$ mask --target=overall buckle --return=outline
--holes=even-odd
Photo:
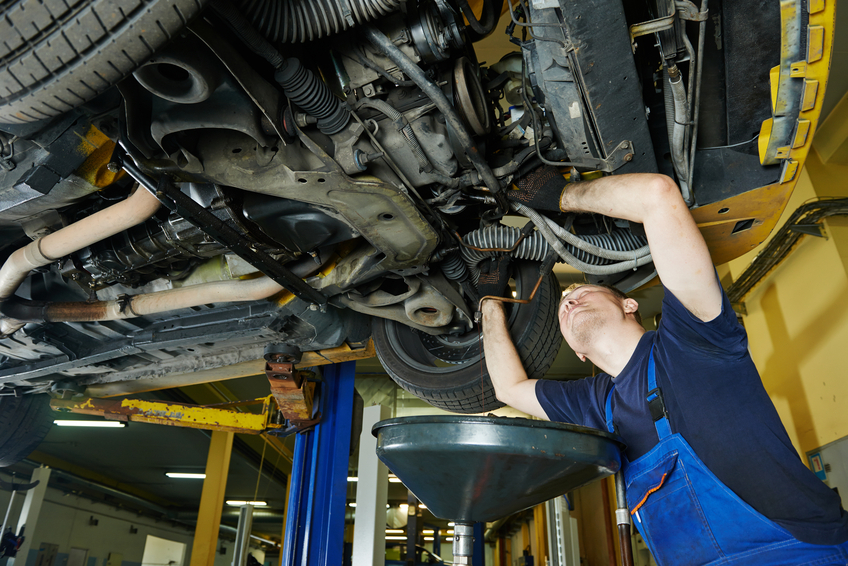
[[[651,416],[654,422],[656,422],[664,418],[668,419],[668,415],[661,390],[659,387],[649,391],[646,398]]]

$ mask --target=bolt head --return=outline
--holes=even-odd
[[[628,162],[632,161],[633,157],[633,153],[629,153],[624,156],[624,160],[627,162]]]
[[[118,173],[121,169],[121,167],[119,163],[115,162],[109,162],[106,166],[107,170],[112,173]]]

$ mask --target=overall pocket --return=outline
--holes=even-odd
[[[686,471],[686,466],[675,449],[660,456],[649,465],[637,465],[628,478],[627,493],[628,505],[637,522],[641,523],[643,536],[659,565],[678,566],[704,564],[719,558],[723,555],[711,531]]]

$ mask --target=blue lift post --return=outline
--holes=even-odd
[[[472,566],[485,566],[485,545],[484,541],[485,533],[485,523],[479,522],[474,522],[474,537],[472,561]]]
[[[292,472],[288,498],[282,566],[339,566],[343,559],[344,519],[354,391],[355,361],[324,366],[319,404],[322,420],[313,430],[296,435]]]

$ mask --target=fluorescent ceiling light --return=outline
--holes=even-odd
[[[434,537],[429,537],[425,536],[424,539],[424,541],[434,541]]]
[[[164,474],[169,478],[190,479],[205,479],[207,474],[203,473],[188,473],[172,472],[168,472]]]
[[[391,483],[402,483],[400,479],[395,476],[389,476],[388,480],[390,484]]]
[[[407,540],[407,537],[405,536],[386,536],[385,539],[388,540]]]
[[[454,530],[447,530],[446,533],[448,535],[452,535],[454,534]]]
[[[427,509],[427,506],[425,504],[421,503],[419,503],[418,507],[421,509]]]
[[[347,476],[347,481],[350,482],[356,482],[358,481],[358,477],[349,476],[348,478]]]
[[[408,512],[408,504],[407,504],[404,503],[399,505],[399,509],[403,512]]]
[[[267,502],[263,501],[256,501],[234,500],[227,500],[225,504],[232,506],[242,506],[246,505],[261,506],[267,506]]]
[[[351,502],[347,504],[349,505],[349,506],[353,508],[355,508],[357,506],[356,502]]]
[[[425,535],[430,535],[434,534],[435,531],[431,529],[425,529],[421,532]]]
[[[406,532],[402,529],[386,529],[385,533],[388,534],[403,534]]]
[[[54,420],[54,424],[58,426],[81,427],[90,427],[113,428],[122,428],[126,426],[126,423],[120,421],[100,420]]]

